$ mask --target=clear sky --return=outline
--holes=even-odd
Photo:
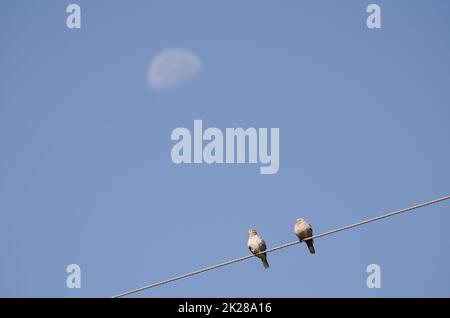
[[[298,216],[311,221],[315,234],[450,193],[450,38],[449,1],[376,1],[381,7],[382,29],[372,30],[366,27],[368,1],[282,1],[74,1],[81,6],[81,29],[67,29],[66,1],[8,1],[0,3],[0,296],[63,297],[108,296],[247,254],[247,228],[255,227],[270,247],[295,240],[293,225]],[[143,297],[187,297],[450,296],[450,201],[316,240],[316,255],[309,255],[305,246],[299,245],[269,254],[270,269],[265,270],[256,258],[137,294]],[[193,129],[193,119],[202,119],[204,127],[278,127],[280,131],[280,162],[277,174],[260,175],[259,164],[177,165],[171,161],[171,131],[179,126]],[[199,66],[186,65],[191,76],[172,88],[156,89],[150,85],[148,76],[151,60],[167,48],[182,48],[194,54]],[[66,266],[73,263],[81,267],[81,289],[66,288]],[[366,267],[373,263],[381,265],[381,289],[368,289]]]

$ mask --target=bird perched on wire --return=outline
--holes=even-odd
[[[260,253],[266,250],[267,249],[265,241],[258,235],[256,230],[252,228],[250,228],[248,232],[249,236],[248,241],[248,246],[251,253],[255,255],[262,260],[262,261],[264,268],[269,268],[269,264],[267,260],[267,256],[266,253],[264,253],[257,255],[256,254]]]
[[[294,231],[299,240],[302,241],[305,239],[313,236],[313,231],[311,226],[310,223],[305,220],[299,217],[296,221],[294,228]],[[312,239],[305,241],[305,242],[311,254],[315,254],[315,249],[313,245],[313,239]]]

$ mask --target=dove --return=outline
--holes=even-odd
[[[299,240],[302,241],[305,239],[313,236],[313,231],[311,225],[305,220],[299,217],[296,221],[294,228],[294,231]],[[313,239],[305,241],[305,242],[311,254],[315,254],[315,249],[313,245]]]
[[[248,243],[249,250],[254,254],[254,255],[264,251],[267,249],[265,241],[258,235],[256,230],[252,228],[248,231],[249,236]],[[269,264],[267,260],[267,256],[266,253],[262,253],[264,254],[255,255],[262,260],[264,268],[269,268]]]

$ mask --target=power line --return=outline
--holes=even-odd
[[[287,243],[267,250],[254,255],[248,255],[218,264],[198,270],[177,276],[136,289],[122,293],[112,297],[113,298],[118,298],[152,288],[182,279],[225,266],[245,260],[256,256],[260,254],[273,252],[285,248],[301,243],[300,241],[295,241],[293,242]],[[413,206],[399,210],[394,211],[389,213],[353,224],[338,228],[304,239],[302,242],[322,237],[352,228],[376,221],[423,207],[450,199],[450,195],[429,201]]]

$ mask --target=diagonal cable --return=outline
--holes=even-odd
[[[260,254],[273,252],[282,249],[301,243],[300,241],[295,241],[275,247],[254,255],[253,254],[234,259],[208,267],[177,276],[136,289],[125,292],[112,297],[113,298],[118,298],[152,288],[169,283],[205,272],[252,258]],[[407,212],[443,201],[450,199],[450,195],[429,201],[406,208],[398,210],[369,219],[321,233],[305,239],[301,242],[323,237],[329,235],[366,224],[372,222],[387,218],[395,215]]]

